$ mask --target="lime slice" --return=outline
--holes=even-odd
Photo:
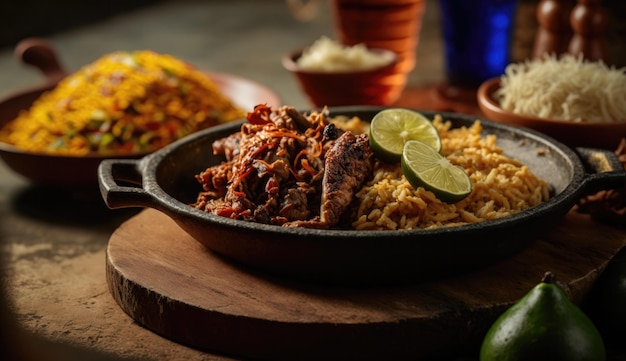
[[[441,150],[441,139],[437,130],[429,119],[420,113],[412,110],[400,108],[390,108],[378,112],[372,119],[370,128],[369,137],[370,145],[376,156],[380,159],[389,162],[399,162],[403,151],[404,144],[409,140],[419,140],[432,147],[438,152]]]
[[[405,176],[411,185],[416,188],[421,186],[435,194],[438,199],[444,202],[451,203],[457,202],[468,196],[472,190],[472,184],[468,176],[462,168],[452,164],[443,156],[430,146],[420,141],[410,140],[405,143],[401,159],[401,165]]]

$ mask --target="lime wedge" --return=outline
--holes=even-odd
[[[378,112],[372,119],[370,128],[369,137],[370,145],[376,156],[383,161],[392,162],[399,162],[403,151],[404,144],[409,140],[419,140],[435,149],[436,153],[440,151],[442,146],[441,139],[437,130],[429,119],[417,111],[401,108],[390,108]]]
[[[430,146],[422,142],[413,140],[410,140],[405,143],[401,159],[401,165],[405,176],[411,185],[416,188],[421,186],[430,191],[440,200],[447,203],[454,203],[459,201],[468,196],[472,190],[472,184],[470,179],[463,169],[450,163],[446,158]]]

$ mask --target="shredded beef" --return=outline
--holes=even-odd
[[[323,113],[314,112],[305,116],[292,107],[285,106],[274,110],[264,106],[258,106],[248,116],[249,122],[242,125],[240,132],[217,141],[213,145],[213,153],[225,155],[226,162],[209,168],[195,177],[204,186],[194,206],[199,209],[226,217],[289,227],[331,228],[337,226],[342,216],[348,209],[356,192],[371,174],[373,166],[373,158],[366,134],[355,136],[336,127],[327,121]]]

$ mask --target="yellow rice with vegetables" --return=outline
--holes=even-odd
[[[52,90],[41,95],[28,111],[22,111],[18,117],[0,129],[0,140],[27,151],[81,156],[94,152],[102,154],[116,154],[153,151],[197,130],[244,117],[246,113],[233,104],[218,88],[208,76],[175,57],[148,51],[125,52],[121,51],[106,55],[65,78]]]
[[[443,144],[442,153],[452,163],[465,169],[473,184],[473,190],[468,197],[454,204],[449,204],[439,201],[434,194],[420,187],[415,189],[409,184],[398,164],[388,164],[377,161],[374,172],[374,178],[364,186],[356,196],[358,206],[352,227],[358,230],[369,230],[424,229],[465,224],[504,217],[536,205],[549,199],[549,189],[547,183],[533,174],[525,165],[504,155],[502,149],[496,146],[496,135],[480,136],[482,125],[477,121],[470,127],[451,129],[451,124],[442,120],[441,116],[436,116],[433,123],[438,130]]]

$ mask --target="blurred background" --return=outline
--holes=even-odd
[[[90,62],[107,52],[147,48],[181,57],[203,69],[218,71],[231,71],[236,68],[238,74],[273,88],[289,105],[308,106],[290,75],[280,67],[280,56],[286,51],[309,44],[322,35],[333,35],[331,12],[328,0],[320,0],[317,14],[307,21],[300,21],[291,14],[285,0],[232,0],[227,2],[216,0],[113,0],[106,2],[24,0],[20,1],[3,1],[0,7],[0,96],[36,83],[41,78],[37,72],[20,64],[12,56],[13,47],[22,39],[35,36],[49,39],[57,49],[63,65],[70,71]],[[440,9],[436,0],[427,0],[417,53],[418,64],[409,78],[408,87],[437,83],[444,80],[442,57]],[[535,10],[539,0],[518,0],[514,30],[511,46],[511,60],[520,61],[530,56],[537,25]],[[601,1],[608,15],[606,38],[613,64],[619,67],[626,66],[625,40],[626,36],[626,3],[619,0]],[[224,35],[233,38],[231,46],[214,47]],[[261,73],[254,70],[263,67],[268,71]],[[247,10],[252,8],[259,12],[253,13]]]
[[[28,37],[42,37],[56,48],[61,63],[70,73],[108,53],[118,50],[149,49],[181,58],[201,69],[234,74],[264,85],[277,93],[284,103],[306,109],[310,104],[291,74],[281,66],[280,57],[290,50],[308,45],[323,35],[333,37],[333,24],[329,1],[320,1],[317,14],[305,22],[296,18],[283,0],[111,0],[98,2],[71,0],[19,0],[0,2],[0,98],[42,82],[42,74],[15,58],[13,52],[17,42]],[[179,351],[168,351],[169,343],[152,334],[142,335],[134,342],[123,338],[137,331],[138,326],[117,313],[102,313],[102,309],[118,311],[102,283],[103,254],[109,235],[124,218],[125,214],[107,214],[103,220],[89,220],[80,226],[96,230],[87,238],[63,217],[75,217],[84,210],[47,193],[31,193],[29,199],[15,193],[15,189],[27,189],[25,183],[10,173],[2,172],[0,177],[10,178],[11,187],[0,188],[0,249],[2,272],[20,281],[19,290],[6,294],[7,282],[3,278],[0,302],[0,346],[2,360],[17,359],[85,359],[86,355],[113,358],[106,353],[93,355],[84,345],[117,352],[115,358],[130,359],[158,348],[157,359],[170,359]],[[427,0],[420,35],[415,69],[410,73],[407,88],[428,87],[445,81],[440,7],[437,0]],[[511,53],[512,61],[521,61],[530,56],[537,27],[535,11],[539,0],[518,0]],[[626,1],[607,0],[603,2],[608,15],[606,38],[613,66],[626,67]],[[36,310],[29,309],[32,297],[49,297],[51,303],[73,305],[72,288],[83,287],[82,293],[92,296],[97,307],[76,307],[60,325],[38,323]],[[42,264],[56,266],[66,259],[95,261],[93,270],[99,278],[95,280],[80,278],[84,271],[77,263],[63,263],[63,278],[42,274]],[[88,317],[108,319],[110,324],[123,320],[117,332],[94,329]],[[177,356],[208,360],[202,353],[189,350]],[[61,346],[57,341],[69,338],[79,339],[81,346]],[[19,228],[39,222],[47,231],[32,231]],[[122,353],[124,341],[140,351]],[[49,234],[68,242],[49,245]],[[21,323],[29,324],[28,331],[16,326]],[[20,312],[16,318],[14,303],[19,305]],[[31,335],[33,329],[47,337]],[[30,350],[27,357],[21,352]],[[92,302],[88,298],[79,302]]]

